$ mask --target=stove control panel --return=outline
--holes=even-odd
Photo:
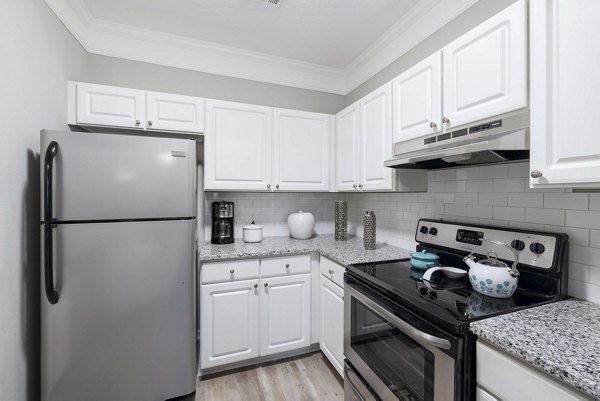
[[[556,245],[556,237],[534,232],[520,232],[501,227],[493,228],[480,227],[466,224],[462,225],[437,221],[420,220],[416,232],[416,241],[425,246],[430,245],[471,252],[482,255],[486,255],[490,252],[495,252],[500,259],[511,261],[515,258],[510,250],[500,246],[486,242],[485,239],[503,242],[519,253],[519,262],[524,264],[549,270],[552,266]]]

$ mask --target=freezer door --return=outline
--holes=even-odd
[[[52,306],[42,292],[42,401],[50,401],[163,400],[194,392],[197,373],[195,323],[195,250],[194,239],[195,221],[165,221],[81,224],[64,224],[55,228],[54,246],[56,287],[60,295],[58,302]]]
[[[52,140],[58,143],[58,150],[54,160],[52,172],[53,190],[53,217],[60,221],[182,217],[196,216],[196,150],[195,141],[184,139],[176,139],[107,134],[51,131],[43,130],[41,134],[41,144],[42,194],[44,189],[45,152]],[[45,215],[43,201],[41,215]]]

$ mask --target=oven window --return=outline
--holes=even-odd
[[[431,352],[415,341],[353,297],[351,307],[351,347],[399,400],[408,401],[434,401],[434,356]]]

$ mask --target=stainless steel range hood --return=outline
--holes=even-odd
[[[383,163],[388,167],[410,169],[434,169],[458,166],[491,163],[516,160],[525,160],[529,158],[529,111],[525,110],[488,119],[466,126],[458,127],[449,132],[434,134],[394,144],[394,158]]]

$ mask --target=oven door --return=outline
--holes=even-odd
[[[373,296],[368,296],[351,284],[346,284],[344,304],[344,352],[346,357],[358,373],[381,400],[426,401],[455,401],[455,373],[457,368],[456,357],[459,343],[458,339],[434,328],[425,322],[418,322],[399,313],[393,313]]]

